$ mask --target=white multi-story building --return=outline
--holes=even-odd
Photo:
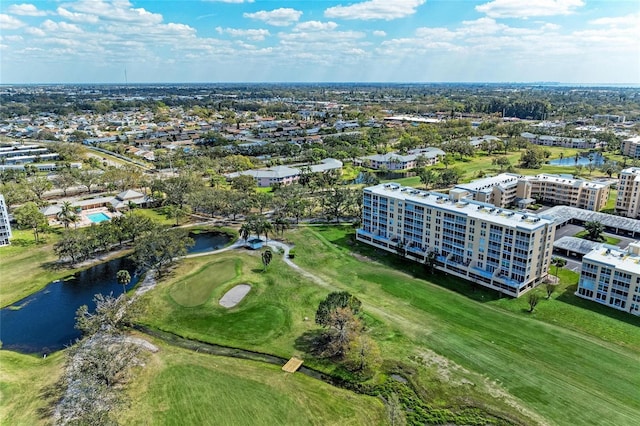
[[[0,194],[0,246],[10,245],[10,239],[12,235],[10,225],[8,214],[8,209],[4,198],[2,194]]]
[[[515,297],[519,296],[543,281],[547,273],[552,254],[555,225],[553,220],[540,215],[524,214],[464,198],[466,191],[455,189],[448,195],[422,191],[390,183],[364,188],[362,227],[355,235],[358,240],[387,251],[401,254],[410,259],[423,263],[433,263],[437,269]]]
[[[582,260],[581,274],[576,293],[577,296],[597,302],[613,308],[631,313],[635,315],[640,315],[640,242],[631,243],[625,250],[604,244],[585,255]]]
[[[479,179],[465,184],[458,184],[455,188],[466,190],[474,200],[489,203],[502,208],[517,204],[522,201],[530,201],[534,199],[545,203],[565,205],[595,211],[601,210],[607,203],[610,190],[608,183],[589,181],[562,175],[539,174],[535,176],[526,176],[509,173],[503,173],[496,176]]]
[[[619,177],[618,191],[615,208],[617,213],[627,217],[634,218],[640,217],[640,167],[631,167],[621,171]]]

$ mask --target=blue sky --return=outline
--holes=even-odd
[[[177,82],[525,82],[550,81],[572,83],[640,84],[640,0],[338,0],[203,0],[107,1],[99,0],[14,2],[2,0],[0,4],[0,83],[124,83],[126,73],[128,83]]]

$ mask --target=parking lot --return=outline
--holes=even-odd
[[[571,237],[584,230],[584,227],[573,224],[568,224],[563,226],[556,228],[555,239],[556,240],[566,236]],[[575,257],[569,257],[563,254],[554,252],[554,257],[559,257],[565,259],[567,262],[565,269],[580,273],[581,260]],[[621,240],[617,245],[622,248],[627,247],[629,243],[636,241],[635,239],[610,233],[604,233],[603,235]]]

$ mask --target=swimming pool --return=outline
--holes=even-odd
[[[95,223],[99,223],[101,222],[110,220],[110,217],[104,213],[100,212],[99,213],[95,213],[87,215],[87,217],[91,222]]]

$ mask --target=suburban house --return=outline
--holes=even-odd
[[[541,215],[520,213],[464,198],[465,191],[453,189],[448,195],[423,191],[390,183],[364,188],[362,226],[356,233],[357,240],[421,263],[431,263],[435,268],[514,297],[519,296],[545,280],[551,259],[555,229],[554,220]]]

